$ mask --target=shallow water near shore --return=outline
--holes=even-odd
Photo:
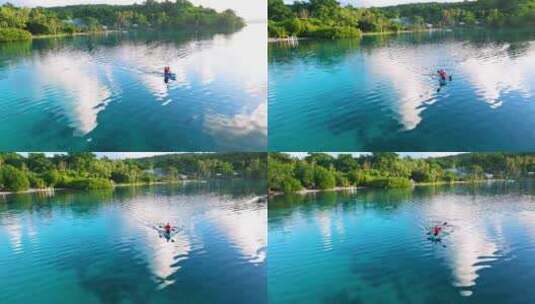
[[[527,303],[535,301],[535,294],[527,292],[535,278],[535,208],[535,182],[496,182],[487,184],[432,187],[424,186],[409,190],[374,191],[362,190],[356,193],[340,192],[328,192],[316,194],[278,196],[270,200],[268,215],[269,237],[268,274],[268,291],[271,303]],[[433,224],[447,222],[450,232],[439,240],[430,239],[426,232]]]
[[[237,180],[217,182],[118,188],[114,191],[85,193],[58,191],[54,194],[25,194],[0,197],[0,284],[2,288],[2,303],[175,303],[179,302],[200,303],[249,303],[253,297],[259,303],[266,303],[266,274],[265,265],[267,234],[266,228],[267,212],[266,203],[258,202],[258,196],[265,195],[265,183]],[[160,226],[168,221],[177,228],[169,240],[162,234]]]
[[[535,34],[531,31],[475,31],[447,32],[442,31],[380,36],[367,36],[359,40],[303,40],[296,43],[269,43],[269,148],[273,151],[462,151],[535,150]],[[452,75],[452,81],[441,87],[435,73],[441,67]]]
[[[114,33],[83,36],[37,39],[29,43],[0,43],[0,149],[11,151],[217,151],[225,150],[264,151],[267,144],[266,96],[267,92],[267,64],[265,24],[258,23],[249,25],[236,33],[223,34],[139,33]],[[168,65],[176,76],[176,81],[164,82],[163,68]]]

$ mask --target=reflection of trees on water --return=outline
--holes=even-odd
[[[200,286],[207,288],[213,293],[224,292],[225,288],[251,287],[244,294],[255,294],[262,285],[261,277],[266,250],[266,228],[267,210],[265,204],[258,203],[257,193],[265,194],[266,182],[246,181],[234,179],[209,182],[194,182],[185,184],[131,187],[120,187],[112,191],[36,193],[0,196],[0,230],[7,233],[9,249],[15,253],[26,254],[38,251],[44,263],[60,273],[61,278],[74,279],[74,288],[81,288],[102,302],[110,303],[124,301],[143,303],[153,301],[155,291],[165,298],[177,299],[186,296],[200,296],[204,291]],[[167,219],[180,229],[171,242],[160,239],[152,226]],[[220,273],[234,272],[233,266],[240,266],[239,274],[247,276],[247,282],[226,282],[225,287],[219,287]],[[224,293],[228,297],[245,297],[242,293]],[[61,251],[51,245],[60,245]]]
[[[535,39],[535,34],[531,31],[507,30],[490,31],[484,30],[467,30],[463,31],[444,31],[405,33],[399,34],[365,36],[359,39],[347,39],[327,40],[313,39],[301,40],[297,45],[292,45],[282,42],[269,44],[269,64],[289,64],[297,60],[307,63],[317,64],[321,66],[329,66],[342,63],[348,55],[360,51],[369,54],[373,53],[376,48],[395,47],[420,46],[430,44],[439,46],[448,43],[463,42],[476,49],[488,47],[489,44],[498,47],[505,45],[511,45],[508,49],[512,58],[524,55],[530,50],[531,41]]]
[[[270,73],[277,73],[276,81],[282,86],[291,85],[292,75],[301,75],[299,84],[306,78],[328,79],[331,73],[337,83],[327,84],[315,83],[306,95],[311,101],[304,113],[321,111],[322,125],[334,136],[353,136],[356,145],[372,150],[405,149],[424,149],[430,146],[438,147],[434,138],[419,138],[418,134],[441,133],[442,125],[437,132],[436,119],[427,118],[442,114],[443,121],[455,121],[456,112],[475,113],[473,117],[464,116],[465,123],[473,125],[476,115],[485,115],[494,119],[502,119],[518,107],[515,101],[531,100],[535,91],[531,75],[534,68],[535,34],[517,31],[490,32],[486,31],[463,31],[459,32],[447,32],[419,33],[383,36],[366,36],[360,40],[304,40],[296,48],[280,47],[275,44],[270,46]],[[436,92],[439,85],[436,73],[437,68],[445,68],[453,77],[454,91]],[[460,103],[466,98],[483,102],[471,105],[475,110],[466,111],[466,103]],[[454,127],[444,126],[447,135],[451,132],[457,132]],[[507,101],[512,106],[496,112]],[[475,121],[476,130],[483,133],[482,127]],[[451,142],[445,145],[458,145],[462,150],[462,143]]]
[[[157,32],[141,32],[98,34],[94,35],[37,39],[24,45],[12,43],[0,45],[0,65],[7,64],[19,73],[10,74],[7,84],[17,81],[17,77],[26,77],[30,90],[15,93],[18,98],[11,98],[6,101],[14,104],[13,111],[20,110],[19,99],[38,100],[43,102],[24,105],[35,111],[44,106],[46,119],[36,120],[36,124],[42,122],[49,127],[50,119],[64,130],[66,140],[76,141],[80,145],[96,146],[104,142],[100,136],[108,137],[109,127],[116,124],[112,117],[126,112],[125,105],[119,101],[129,100],[134,93],[139,99],[136,105],[160,120],[144,131],[150,133],[146,138],[146,145],[156,147],[174,145],[226,145],[228,149],[242,147],[244,142],[253,143],[252,148],[266,144],[267,121],[265,99],[267,89],[265,67],[265,54],[257,51],[263,38],[258,33],[259,26],[251,26],[235,34]],[[121,134],[120,142],[107,144],[120,146],[135,136],[135,129],[128,129],[121,126],[114,131]],[[194,130],[204,135],[195,140],[183,140],[182,125]],[[164,66],[170,66],[177,79],[169,84],[164,83],[162,72]],[[129,115],[132,121],[137,120],[136,115]],[[180,111],[180,116],[169,115]],[[125,125],[132,124],[127,120],[123,120]],[[28,128],[27,132],[35,132]]]
[[[24,42],[0,43],[0,69],[14,64],[18,61],[13,59],[22,58],[26,58],[32,55],[32,45],[31,41],[26,41]]]
[[[416,187],[412,190],[377,191],[373,190],[362,190],[355,194],[301,196],[301,199],[294,198],[291,204],[283,205],[283,197],[277,197],[275,206],[270,205],[270,223],[275,231],[281,230],[291,232],[292,225],[296,222],[309,223],[309,220],[314,220],[321,235],[323,245],[329,249],[346,246],[340,241],[333,243],[339,236],[332,230],[336,221],[341,222],[340,235],[349,230],[340,219],[347,216],[351,217],[348,224],[367,216],[363,213],[368,211],[382,219],[395,221],[384,231],[391,231],[397,220],[400,240],[413,242],[395,254],[400,264],[392,263],[381,264],[360,262],[363,257],[357,257],[354,272],[367,283],[375,287],[382,285],[399,287],[399,295],[403,294],[407,284],[397,281],[400,278],[396,275],[381,277],[377,273],[396,274],[406,265],[412,269],[408,277],[420,274],[424,276],[431,271],[435,271],[429,285],[442,283],[438,288],[445,297],[453,299],[462,296],[475,296],[485,298],[489,296],[488,283],[496,279],[500,270],[494,270],[498,265],[516,259],[517,254],[526,260],[527,256],[515,250],[525,250],[524,245],[517,244],[525,238],[533,239],[532,233],[535,226],[531,224],[535,210],[533,206],[535,187],[533,180],[523,180],[516,182],[496,182],[454,185]],[[447,221],[452,227],[453,232],[442,240],[443,246],[427,246],[428,242],[419,242],[416,233],[422,233],[422,240],[426,236],[419,226],[424,227],[434,221],[441,222]],[[422,254],[434,256],[429,262],[443,261],[446,269],[439,266],[435,269],[422,261]],[[384,248],[377,243],[372,259],[388,254],[379,252]],[[387,234],[379,238],[378,242],[388,243],[388,239],[393,236]],[[336,296],[350,299],[351,296],[342,292]],[[351,228],[354,237],[361,226]],[[373,240],[365,240],[368,248],[373,245]],[[333,197],[337,197],[335,202],[330,201]]]

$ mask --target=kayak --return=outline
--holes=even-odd
[[[174,73],[170,73],[168,74],[164,74],[164,77],[168,79],[175,80],[176,80],[176,74]]]

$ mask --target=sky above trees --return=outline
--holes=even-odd
[[[464,152],[397,152],[402,157],[409,156],[413,158],[421,158],[436,157],[440,157],[459,154]],[[336,157],[339,154],[351,154],[355,157],[359,157],[359,156],[364,154],[368,154],[371,152],[342,152],[338,153],[332,152],[325,152],[328,154],[332,155]],[[295,157],[302,158],[306,157],[310,153],[306,152],[294,152],[290,153],[287,153]]]
[[[386,6],[402,4],[422,2],[459,2],[465,0],[339,0],[340,3],[345,5],[350,4],[354,6],[362,7],[381,6]],[[296,0],[283,0],[287,3],[292,3]]]
[[[212,8],[221,11],[228,9],[232,9],[241,17],[247,20],[266,20],[267,16],[267,0],[189,0],[194,4]],[[45,0],[0,0],[0,5],[8,2],[18,6],[27,6],[31,7],[40,6],[60,6],[80,4],[123,4],[142,3],[144,0]]]

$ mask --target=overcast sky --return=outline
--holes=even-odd
[[[386,6],[402,4],[421,2],[459,2],[465,0],[339,0],[340,3],[345,4],[350,4],[354,6],[362,7],[381,6]],[[283,0],[287,3],[291,3],[295,1],[294,0]]]
[[[189,0],[194,4],[212,8],[221,11],[230,8],[237,12],[238,15],[248,20],[265,20],[267,17],[267,0]],[[66,0],[0,0],[0,5],[9,2],[17,6],[27,6],[31,7],[38,6],[59,6],[79,4],[124,4],[141,3],[145,0]]]

